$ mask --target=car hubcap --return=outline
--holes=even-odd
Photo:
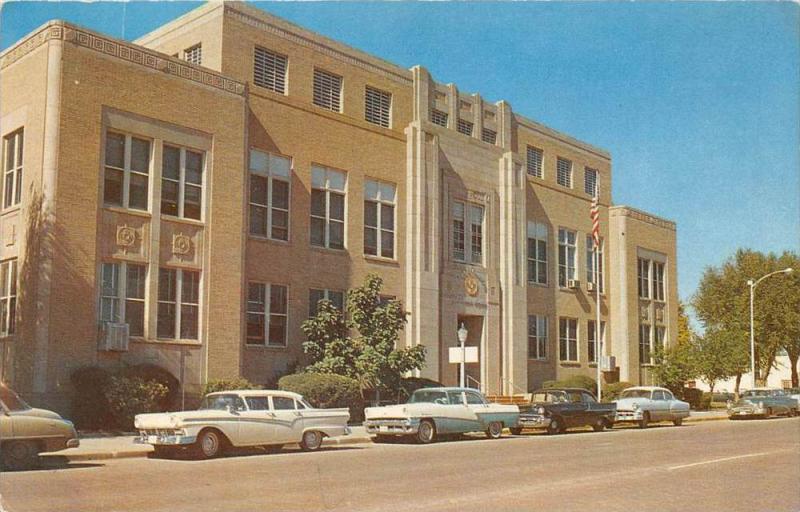
[[[498,423],[492,423],[490,426],[490,432],[492,436],[499,436],[501,431],[500,426]]]
[[[308,432],[305,434],[306,438],[305,443],[308,448],[314,449],[318,446],[319,442],[318,436],[316,432]]]
[[[423,423],[420,427],[420,436],[423,440],[428,441],[432,438],[432,429],[429,423]]]
[[[207,455],[212,455],[216,453],[218,446],[218,441],[216,435],[212,434],[207,434],[204,438],[202,444],[203,451]]]

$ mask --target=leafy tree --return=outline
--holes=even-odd
[[[782,334],[779,343],[786,352],[790,362],[792,387],[800,386],[798,379],[798,362],[800,358],[800,254],[789,252],[780,255],[778,268],[794,268],[791,274],[780,277],[786,281],[772,291],[774,295],[773,302],[775,317],[782,320],[779,330]]]
[[[347,318],[327,300],[319,301],[317,315],[301,324],[307,339],[302,345],[311,362],[304,371],[317,373],[342,375],[357,380],[362,390],[397,389],[404,374],[423,367],[425,360],[425,347],[421,345],[404,348],[396,348],[400,333],[406,322],[407,314],[398,300],[381,300],[380,293],[382,281],[377,275],[371,274],[366,277],[364,285],[349,291],[347,297]]]
[[[712,394],[717,382],[735,376],[741,376],[749,367],[749,355],[747,338],[740,333],[726,330],[713,330],[706,332],[703,337],[698,337],[695,345],[694,358],[700,378],[708,385]],[[736,393],[738,394],[739,381],[737,378]]]
[[[678,307],[678,328],[677,343],[669,347],[656,347],[654,358],[655,364],[653,371],[655,379],[678,396],[682,395],[685,382],[699,377],[699,371],[696,359],[696,347],[697,335],[692,328],[685,310],[686,306],[681,302]]]

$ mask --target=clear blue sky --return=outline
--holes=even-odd
[[[679,292],[684,300],[693,294],[704,267],[718,264],[741,246],[763,251],[800,250],[800,98],[800,6],[788,2],[632,3],[571,3],[549,2],[476,3],[459,2],[377,3],[257,2],[259,8],[403,66],[425,65],[439,82],[455,82],[463,92],[479,92],[489,101],[505,99],[520,113],[612,152],[614,203],[632,205],[678,222]],[[4,48],[49,19],[60,18],[115,36],[132,39],[199,5],[189,2],[85,3],[6,3],[0,13],[0,48]]]

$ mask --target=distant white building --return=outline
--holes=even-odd
[[[776,365],[770,372],[766,383],[767,387],[786,388],[791,387],[791,364],[787,355],[780,355],[776,357]],[[718,382],[714,388],[715,392],[733,392],[735,388],[735,377],[727,380]],[[749,389],[752,385],[751,376],[749,373],[742,376],[741,385],[741,389]],[[709,386],[697,378],[695,382],[696,387],[705,391],[709,391]]]

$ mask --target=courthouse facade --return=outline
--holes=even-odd
[[[207,379],[240,375],[265,385],[303,362],[301,325],[322,297],[341,305],[345,293],[373,272],[383,277],[385,295],[400,299],[410,314],[400,344],[427,346],[427,363],[419,375],[448,384],[458,383],[458,366],[448,361],[448,348],[456,346],[458,325],[468,328],[467,345],[478,347],[479,362],[467,364],[468,383],[492,393],[521,391],[574,374],[595,375],[598,357],[607,381],[649,382],[653,348],[677,336],[676,232],[674,223],[612,202],[610,154],[517,114],[506,101],[492,102],[437,81],[421,66],[405,69],[309,31],[242,3],[215,3],[202,6],[134,42],[121,41],[59,20],[47,23],[0,55],[0,126],[3,178],[0,220],[0,377],[37,403],[63,408],[71,392],[69,376],[77,368],[93,364],[111,368],[142,363],[161,365],[183,381],[188,392],[196,392]],[[599,280],[592,270],[589,211],[592,195],[599,184],[602,248]],[[601,348],[595,346],[596,288],[601,290]]]

